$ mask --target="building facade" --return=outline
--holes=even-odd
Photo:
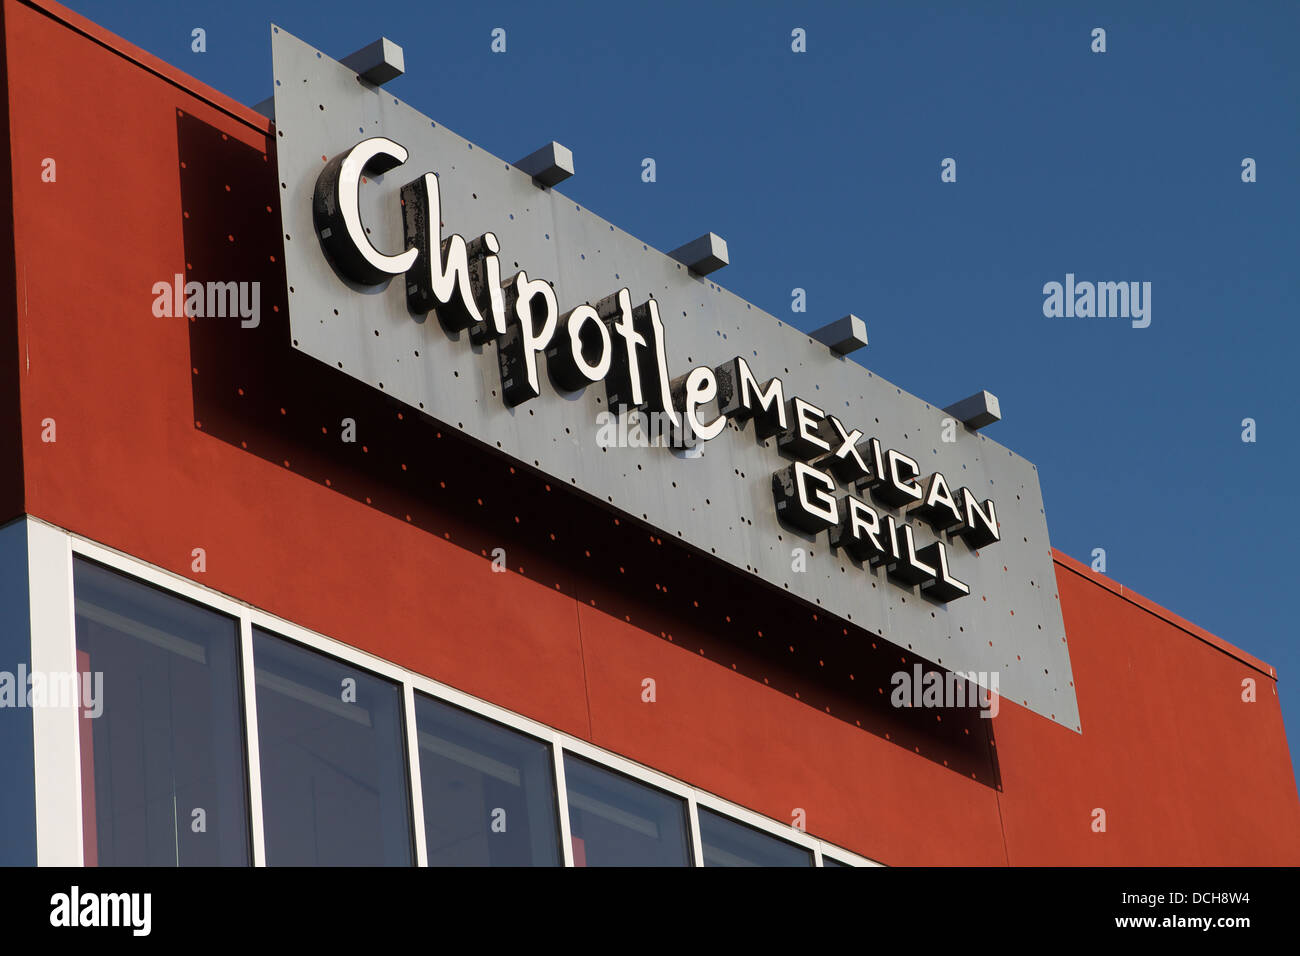
[[[898,476],[906,452],[861,444],[864,474],[826,479],[833,521],[814,521],[831,433],[823,386],[894,390],[820,341],[744,321],[707,355],[690,346],[696,374],[669,348],[655,375],[618,366],[561,387],[564,335],[584,300],[604,322],[584,270],[605,227],[529,171],[486,157],[506,185],[569,231],[509,249],[513,215],[500,205],[504,299],[456,327],[439,282],[369,283],[323,235],[320,189],[344,198],[350,142],[336,140],[333,99],[308,116],[277,85],[273,121],[47,0],[3,0],[7,195],[0,347],[0,516],[0,741],[10,768],[0,860],[8,864],[135,865],[1090,865],[1293,864],[1300,861],[1300,814],[1272,667],[1038,541],[1001,485],[991,539],[978,537],[984,496],[951,494],[955,520],[931,533],[900,494],[934,485]],[[484,231],[456,218],[498,186],[470,166],[418,193],[423,165],[382,177],[359,158],[365,222],[387,218],[389,260],[423,227],[422,261]],[[697,427],[723,423],[702,451],[599,445],[591,403],[644,383],[643,406],[684,415],[694,389]],[[659,302],[667,335],[688,336],[672,309],[698,289],[703,316],[751,308],[705,278],[704,258],[676,262],[642,245],[629,304]],[[476,330],[535,289],[509,283],[515,267],[554,281],[553,347]],[[785,375],[787,418],[726,391],[728,363],[751,352],[755,386]],[[354,124],[359,144],[423,121],[375,84],[358,86],[376,125]],[[944,461],[947,474],[1030,464],[988,465],[993,448],[970,419]],[[705,502],[738,501],[741,515],[723,520],[671,496],[710,467],[728,472]],[[443,308],[400,329],[370,316],[428,294]],[[856,555],[849,507],[889,530],[889,547]],[[883,415],[842,402],[855,421],[944,412],[903,394]],[[275,33],[277,84],[311,53]],[[783,583],[772,569],[794,550],[813,573]],[[390,340],[425,335],[390,379]],[[319,153],[317,193],[285,171]],[[477,420],[427,411],[422,401],[464,401]],[[1014,495],[1042,524],[1034,475]],[[308,91],[345,75],[324,57]],[[764,356],[796,338],[785,374]],[[567,373],[581,376],[584,345],[575,331]],[[481,240],[466,253],[477,277],[486,260]],[[631,278],[610,268],[610,294]],[[635,242],[609,224],[610,244]],[[897,705],[912,680],[915,706]],[[619,344],[606,325],[603,356]]]

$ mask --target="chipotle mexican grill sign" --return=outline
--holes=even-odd
[[[1077,730],[1078,720],[1041,496],[1032,465],[795,330],[481,150],[281,30],[274,30],[275,114],[293,345],[445,424],[790,593],[957,671],[999,672],[1002,695]]]

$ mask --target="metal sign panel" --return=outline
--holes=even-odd
[[[504,453],[826,612],[865,628],[955,672],[997,675],[999,694],[1077,731],[1079,719],[1036,467],[983,435],[944,423],[949,416],[738,297],[460,137],[296,38],[273,26],[274,105],[293,346]],[[627,288],[634,305],[654,298],[662,317],[666,362],[674,376],[744,358],[760,382],[782,378],[786,400],[796,396],[918,462],[921,477],[940,470],[953,486],[994,501],[1002,539],[978,551],[897,511],[899,527],[913,527],[916,547],[943,539],[952,574],[970,587],[970,594],[945,603],[829,545],[828,534],[800,530],[777,518],[773,478],[794,460],[755,434],[755,422],[731,421],[718,437],[687,451],[648,446],[608,444],[609,391],[604,383],[564,392],[548,377],[540,354],[537,397],[508,405],[496,339],[450,330],[439,314],[413,314],[401,276],[373,286],[346,278],[327,255],[312,212],[318,181],[329,164],[372,137],[385,137],[410,152],[405,162],[380,174],[367,169],[358,209],[373,247],[395,257],[406,248],[401,188],[436,172],[444,240],[455,233],[470,241],[491,231],[499,241],[501,273],[508,281],[519,269],[553,284],[560,314]]]

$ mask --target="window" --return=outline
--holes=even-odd
[[[559,831],[551,745],[445,703],[417,694],[415,700],[423,812],[429,866],[556,866],[561,864]]]
[[[0,528],[0,662],[0,706],[6,710],[0,721],[0,764],[8,773],[8,785],[0,789],[0,866],[34,866],[37,862],[35,788],[21,785],[18,780],[30,780],[34,773],[35,750],[33,721],[30,708],[13,709],[21,700],[16,671],[31,664],[31,653],[28,531],[25,518],[19,518]]]
[[[812,866],[816,841],[772,823],[771,831],[740,822],[727,814],[754,816],[715,797],[592,749],[587,743],[522,717],[488,717],[502,712],[422,677],[183,581],[165,584],[166,574],[74,538],[71,582],[64,563],[57,579],[75,600],[76,674],[47,675],[43,703],[74,694],[78,708],[80,773],[71,759],[63,766],[64,787],[79,786],[86,865],[247,865],[255,858],[270,865],[412,865],[422,849],[431,866],[559,866],[565,859],[562,806],[566,806],[572,857],[576,866],[690,866],[698,855],[704,865]],[[25,541],[14,546],[0,534],[0,587],[9,584],[18,632],[9,645],[20,666],[29,649]],[[0,858],[33,859],[36,847],[0,843]],[[828,846],[823,866],[850,866],[848,851]],[[32,724],[27,722],[27,744],[10,748],[17,763],[31,760]],[[257,749],[258,793],[250,791],[249,749]],[[10,794],[15,820],[30,814],[32,805]],[[423,845],[417,849],[413,812],[418,805],[423,817]],[[719,810],[694,809],[690,793]],[[419,786],[415,787],[410,759],[419,759]],[[260,802],[259,826],[255,829],[250,807]]]
[[[685,801],[665,792],[566,753],[564,764],[568,805],[575,866],[690,866],[691,862]]]
[[[705,866],[791,866],[806,867],[814,865],[811,851],[701,807],[698,810],[700,835]]]
[[[250,831],[247,800],[237,621],[81,559],[74,561],[75,624],[80,691],[81,756],[85,863],[119,866],[246,865],[250,860]]]
[[[268,865],[411,865],[414,861],[400,686],[260,630],[254,628],[253,643],[266,856]]]

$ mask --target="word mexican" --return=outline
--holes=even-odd
[[[407,161],[408,150],[392,140],[373,136],[327,162],[316,182],[312,217],[323,247],[335,267],[359,283],[374,285],[402,275],[408,308],[417,315],[433,311],[449,331],[464,332],[474,345],[496,340],[503,400],[512,407],[540,396],[540,356],[555,387],[569,393],[603,381],[610,409],[645,411],[662,423],[672,448],[711,441],[732,421],[754,421],[754,435],[762,443],[775,436],[778,450],[795,461],[771,478],[777,514],[787,524],[812,534],[828,530],[831,543],[868,567],[883,565],[890,577],[943,603],[969,594],[969,587],[952,576],[943,540],[918,548],[911,525],[865,502],[866,491],[881,505],[914,515],[976,550],[1000,538],[993,501],[979,501],[967,488],[954,489],[939,471],[924,477],[916,460],[871,438],[803,398],[787,397],[780,377],[761,382],[741,356],[716,367],[700,366],[674,378],[667,367],[665,330],[655,298],[635,306],[627,288],[561,313],[552,283],[520,271],[503,282],[498,238],[490,232],[468,241],[458,234],[442,238],[439,178],[430,172],[400,188],[406,250],[391,256],[373,247],[359,216],[359,190],[363,171],[386,172]],[[858,493],[837,494],[837,483]]]
[[[160,281],[152,286],[151,292],[155,297],[152,308],[154,317],[200,317],[215,318],[238,317],[242,328],[256,328],[260,323],[260,282],[213,282],[202,283],[195,281],[185,282],[183,274],[174,274],[172,282]]]
[[[1051,280],[1043,286],[1044,301],[1043,310],[1044,317],[1089,318],[1132,318],[1132,328],[1147,328],[1151,322],[1151,282],[1076,282],[1074,273],[1067,273],[1064,284]]]

